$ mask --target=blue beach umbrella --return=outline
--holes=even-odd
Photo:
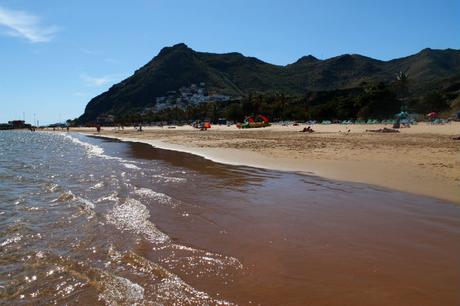
[[[395,115],[395,117],[396,117],[400,119],[407,119],[409,115],[408,113],[403,111],[404,112],[401,112]]]

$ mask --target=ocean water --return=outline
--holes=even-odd
[[[460,210],[458,206],[433,199],[390,191],[370,186],[330,181],[296,174],[220,165],[187,154],[155,149],[143,144],[132,144],[69,133],[6,131],[0,133],[0,304],[141,305],[229,305],[233,304],[296,305],[305,304],[326,305],[349,304],[384,305],[454,305],[460,303]]]

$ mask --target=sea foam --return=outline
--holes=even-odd
[[[107,221],[123,231],[130,231],[142,236],[153,243],[164,243],[169,241],[169,237],[158,229],[157,229],[155,225],[149,221],[150,214],[147,208],[140,201],[133,199],[127,199],[125,202],[114,207],[107,217]]]
[[[174,207],[176,206],[174,202],[173,198],[163,193],[157,192],[147,188],[140,188],[135,190],[135,193],[140,196],[152,199],[160,203],[160,204],[169,205]]]

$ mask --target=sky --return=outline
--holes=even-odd
[[[406,0],[402,1],[324,0],[264,0],[193,0],[134,0],[128,1],[88,0],[0,0],[0,122],[24,118],[33,124],[34,118],[41,124],[60,122],[80,116],[91,99],[107,90],[114,84],[133,74],[135,70],[147,63],[164,47],[182,42],[197,51],[222,53],[235,51],[273,64],[284,65],[294,62],[302,56],[310,54],[323,59],[347,53],[357,53],[379,59],[386,60],[414,54],[425,48],[442,49],[449,48],[460,49],[460,0]]]

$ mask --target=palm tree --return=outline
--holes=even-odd
[[[409,76],[406,69],[406,71],[400,71],[396,74],[397,86],[398,84],[399,97],[401,101],[401,111],[407,111],[407,106],[408,108],[407,102],[408,86],[409,80]]]

